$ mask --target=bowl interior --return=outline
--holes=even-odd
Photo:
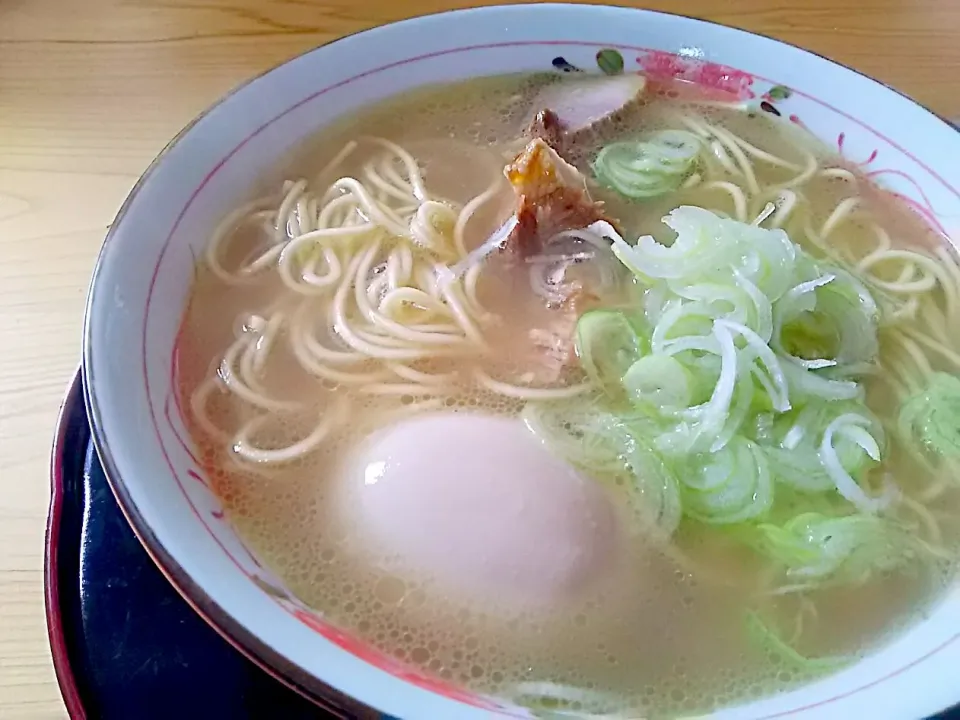
[[[142,178],[114,222],[98,264],[86,314],[84,368],[97,446],[120,501],[141,538],[187,597],[234,641],[295,684],[316,695],[335,689],[398,717],[480,718],[494,712],[525,718],[529,712],[491,698],[480,697],[414,672],[337,630],[287,592],[282,583],[249,552],[224,519],[222,508],[195,458],[173,387],[177,333],[197,258],[217,221],[252,194],[263,171],[318,128],[368,103],[424,84],[519,71],[597,71],[597,52],[616,49],[627,71],[681,77],[742,99],[808,129],[906,200],[933,225],[950,234],[960,217],[960,170],[953,161],[960,153],[958,134],[930,113],[874,81],[801,50],[756,35],[677,16],[605,7],[535,5],[488,8],[429,16],[355,35],[308,53],[238,89],[180,134]],[[960,591],[952,591],[923,620],[859,664],[804,688],[716,713],[726,718],[849,717],[858,711],[876,717],[917,717],[940,710],[960,698],[953,681],[960,652]]]

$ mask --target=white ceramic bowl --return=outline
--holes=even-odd
[[[260,172],[286,150],[327,123],[367,103],[427,83],[511,72],[577,68],[597,70],[596,52],[610,47],[620,51],[627,70],[673,75],[734,92],[806,127],[909,201],[933,223],[948,224],[960,216],[960,136],[952,127],[905,97],[864,76],[802,50],[756,35],[684,17],[609,7],[540,4],[476,9],[423,17],[353,35],[310,52],[244,85],[194,122],[167,147],[132,191],[107,237],[94,276],[86,315],[84,363],[95,442],[117,497],[144,544],[179,589],[225,636],[276,674],[314,698],[350,696],[395,717],[452,720],[498,716],[531,717],[525,710],[464,692],[409,671],[336,630],[286,592],[281,582],[256,561],[227,523],[192,454],[171,386],[172,350],[191,281],[194,261],[216,222],[245,196]],[[717,718],[913,719],[934,713],[960,700],[960,587],[941,600],[927,618],[857,665],[803,688],[719,712]]]

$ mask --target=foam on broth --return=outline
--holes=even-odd
[[[627,695],[636,713],[663,715],[706,710],[787,688],[807,679],[802,672],[776,663],[750,643],[743,629],[743,610],[757,606],[764,570],[752,554],[718,528],[684,524],[665,554],[638,532],[632,534],[622,583],[616,588],[605,587],[570,606],[539,616],[491,606],[480,607],[446,596],[428,581],[397,577],[342,549],[351,527],[331,512],[330,484],[350,451],[375,429],[417,410],[412,397],[375,397],[319,380],[304,372],[281,342],[268,361],[265,384],[274,397],[299,399],[308,408],[302,417],[271,424],[256,438],[263,447],[283,446],[301,437],[313,418],[334,396],[347,396],[352,418],[311,455],[262,474],[233,463],[226,448],[197,425],[190,428],[205,469],[238,532],[301,600],[381,649],[437,675],[494,694],[522,680],[547,680]],[[490,173],[515,149],[535,91],[549,77],[511,76],[427,89],[369,108],[318,134],[261,179],[264,189],[290,177],[312,177],[350,139],[370,133],[399,143],[418,159],[431,190],[461,204],[483,190]],[[897,571],[863,586],[816,591],[817,618],[809,618],[801,649],[808,654],[857,656],[914,618],[952,577],[953,567],[946,562],[931,575]],[[238,317],[290,302],[276,278],[230,287],[199,266],[179,349],[179,380],[184,406],[233,338]],[[492,359],[457,360],[454,370],[475,362],[494,372],[524,367],[515,332],[545,321],[543,303],[505,266],[479,286],[484,303],[513,320],[494,341],[500,349]],[[672,208],[687,203],[732,213],[731,197],[721,189],[694,188],[644,203],[629,203],[599,188],[596,192],[631,238],[647,233],[667,237],[659,219]],[[761,115],[697,106],[697,112],[761,148],[775,148],[781,156],[802,164],[801,145],[826,158],[829,153],[798,133]],[[897,241],[932,245],[939,240],[913,216],[860,178],[856,191]],[[596,142],[673,126],[685,102],[654,94],[637,112],[579,148],[588,160]],[[460,392],[442,402],[443,410],[516,417],[523,403],[463,382]],[[815,223],[823,224],[839,200],[856,192],[850,180],[825,177],[813,180],[807,190]],[[207,408],[210,421],[229,432],[250,417],[250,409],[225,395],[214,394]],[[509,211],[509,196],[486,207],[467,236],[473,246]],[[893,456],[887,464],[908,496],[921,474],[909,458]],[[940,507],[948,547],[957,545],[957,493],[949,492]],[[869,405],[882,416],[893,411],[887,388],[882,382],[868,382]],[[771,612],[793,619],[798,609],[787,596],[764,601]],[[868,228],[853,224],[843,236],[851,252],[868,240]],[[231,245],[239,255],[258,241],[258,230],[247,227]],[[787,180],[791,172],[764,165],[766,183]],[[348,158],[341,174],[358,173],[363,154]],[[453,360],[423,365],[425,371],[445,371]],[[626,302],[626,296],[610,296],[606,303]],[[891,349],[882,337],[881,357]]]

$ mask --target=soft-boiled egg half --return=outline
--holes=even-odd
[[[520,420],[472,413],[433,413],[412,418],[377,431],[358,447],[338,478],[334,493],[338,516],[352,527],[350,534],[361,552],[448,591],[470,599],[535,608],[557,606],[596,586],[615,565],[622,549],[622,527],[606,490],[550,453]]]

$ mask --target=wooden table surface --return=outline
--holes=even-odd
[[[51,718],[65,715],[51,666],[46,637],[42,589],[42,563],[48,491],[48,454],[58,403],[78,360],[83,305],[89,275],[108,224],[135,180],[169,138],[201,110],[243,80],[334,37],[402,17],[476,3],[452,0],[157,0],[0,0],[0,718]],[[647,0],[647,6],[713,19],[796,43],[859,69],[906,92],[943,115],[960,117],[960,2],[954,0],[706,0]]]

